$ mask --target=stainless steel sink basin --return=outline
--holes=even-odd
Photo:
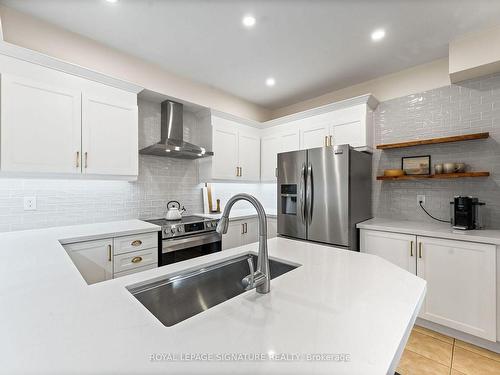
[[[249,274],[248,258],[253,259],[255,269],[258,257],[250,253],[242,256],[209,266],[143,285],[127,287],[129,291],[159,320],[166,326],[172,326],[190,317],[209,309],[214,306],[245,292],[242,279]],[[269,259],[271,278],[272,279],[299,267]]]

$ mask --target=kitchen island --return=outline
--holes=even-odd
[[[116,235],[121,231],[136,232],[156,230],[155,226],[139,221],[120,222],[5,233],[0,235],[0,332],[0,373],[5,374],[120,374],[172,373],[235,374],[259,373],[264,374],[393,374],[424,297],[426,282],[378,257],[311,243],[279,238],[269,240],[270,257],[299,267],[271,281],[271,293],[263,295],[249,291],[170,327],[165,327],[127,290],[128,286],[236,257],[243,254],[257,252],[257,243],[91,285],[86,283],[61,245],[60,240],[81,238],[88,239],[107,234]]]

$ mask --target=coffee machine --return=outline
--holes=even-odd
[[[479,202],[478,198],[475,198],[467,196],[455,196],[453,201],[450,202],[451,212],[451,224],[454,229],[464,230],[481,229],[483,228],[482,212],[481,207],[486,204],[482,202]]]

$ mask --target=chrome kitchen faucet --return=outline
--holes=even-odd
[[[221,234],[227,233],[229,222],[229,214],[234,203],[240,200],[245,200],[252,204],[255,208],[258,214],[259,230],[259,247],[257,265],[257,270],[255,273],[251,258],[248,259],[250,274],[243,279],[242,281],[247,290],[255,288],[258,293],[267,294],[270,290],[270,273],[267,243],[267,221],[265,212],[261,203],[252,195],[242,193],[233,196],[228,201],[225,207],[221,218],[217,226],[217,232]]]

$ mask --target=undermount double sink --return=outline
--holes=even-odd
[[[256,269],[257,257],[253,254],[246,254],[235,258],[194,270],[190,270],[177,275],[145,284],[127,287],[130,293],[162,323],[168,327],[172,326],[186,319],[209,309],[246,291],[241,279],[249,274],[248,257],[252,260]],[[298,266],[271,259],[269,260],[271,277],[273,279],[294,269]]]

